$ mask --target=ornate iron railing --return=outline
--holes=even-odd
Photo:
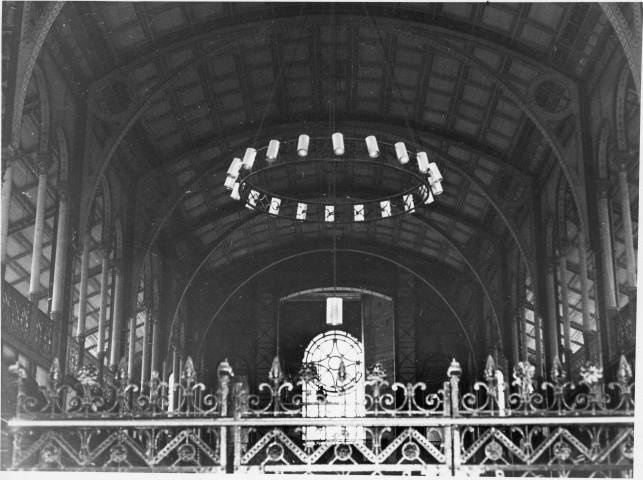
[[[628,304],[618,311],[614,320],[615,329],[616,345],[617,349],[620,353],[624,353],[630,350],[634,347],[636,342],[634,326],[632,322],[632,317],[630,305]]]
[[[205,395],[205,386],[197,381],[192,363],[188,358],[179,385],[170,386],[155,377],[142,392],[127,377],[124,361],[116,372],[114,388],[98,384],[92,374],[81,372],[78,386],[61,385],[56,361],[51,369],[50,384],[35,392],[26,391],[27,381],[23,381],[19,390],[17,417],[8,422],[13,434],[13,469],[77,469],[175,471],[218,471],[258,473],[357,473],[459,475],[589,476],[632,477],[634,386],[630,365],[622,357],[615,382],[604,383],[601,369],[589,363],[582,366],[580,383],[569,382],[560,362],[555,362],[548,381],[536,383],[533,366],[525,361],[514,367],[512,384],[504,383],[491,356],[486,363],[483,381],[475,383],[469,392],[460,392],[461,366],[454,360],[448,370],[446,380],[437,391],[428,393],[426,383],[388,383],[385,371],[377,364],[367,371],[364,397],[357,414],[328,418],[319,414],[328,397],[324,393],[304,394],[315,383],[316,371],[313,365],[303,365],[297,382],[285,382],[278,358],[273,363],[268,382],[260,385],[258,395],[250,394],[243,383],[235,381],[230,367],[225,362],[219,366],[219,388],[216,394]],[[324,438],[309,434],[313,430],[333,432]],[[111,400],[106,400],[105,388],[113,389]],[[313,416],[308,409],[312,404],[316,410]]]
[[[79,373],[80,345],[78,341],[70,337],[69,342],[69,347],[67,361],[67,373],[74,376]],[[90,370],[100,371],[101,367],[100,361],[92,354],[86,351],[83,356],[83,365],[87,367]],[[106,369],[105,362],[104,360],[103,369]]]
[[[44,313],[39,310],[35,304],[30,303],[28,299],[17,291],[14,287],[3,281],[2,286],[2,328],[5,332],[9,332],[19,340],[39,352],[47,358],[51,359],[53,350],[53,321]]]

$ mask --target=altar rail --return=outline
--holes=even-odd
[[[17,365],[13,370],[21,378],[16,417],[8,422],[13,436],[13,470],[198,471],[264,473],[359,473],[496,476],[500,475],[632,477],[634,385],[630,364],[622,357],[615,382],[604,383],[601,368],[588,363],[582,367],[580,383],[568,381],[560,363],[556,361],[549,380],[536,384],[533,366],[523,361],[514,368],[512,384],[505,383],[490,356],[486,365],[483,381],[475,383],[470,391],[460,392],[461,366],[454,360],[449,367],[442,388],[429,393],[425,384],[388,383],[385,372],[378,363],[368,370],[365,380],[365,393],[358,417],[312,417],[307,409],[310,404],[319,410],[329,398],[323,392],[313,399],[303,393],[316,385],[315,365],[303,365],[296,383],[285,382],[278,357],[274,362],[267,382],[260,385],[258,395],[250,394],[243,382],[236,382],[231,368],[225,361],[218,368],[219,384],[216,393],[206,394],[205,386],[197,381],[192,361],[187,360],[178,385],[168,385],[155,376],[142,392],[127,377],[126,365],[122,361],[111,386],[97,383],[95,372],[82,371],[77,385],[61,385],[57,361],[51,369],[50,384],[29,392],[24,372]],[[338,376],[338,392],[342,387],[342,375]]]

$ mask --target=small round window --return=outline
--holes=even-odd
[[[337,330],[332,330],[319,335],[313,339],[305,351],[304,358],[304,363],[312,363],[317,367],[318,379],[314,382],[323,388],[326,393],[346,392],[355,387],[358,382],[362,380],[364,374],[363,353],[361,344],[356,338],[345,332]]]

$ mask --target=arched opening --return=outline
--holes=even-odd
[[[365,416],[364,397],[365,374],[364,350],[360,341],[353,336],[341,330],[331,330],[315,336],[308,345],[303,358],[302,377],[304,381],[302,388],[303,416],[316,418],[321,417],[343,417],[350,418]],[[334,425],[321,427],[313,426],[304,428],[302,433],[304,442],[354,442],[364,440],[365,432],[363,427]]]

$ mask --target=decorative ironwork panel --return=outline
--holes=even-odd
[[[164,427],[159,424],[157,428],[112,428],[108,427],[67,429],[38,429],[24,430],[14,433],[13,452],[13,470],[31,469],[41,470],[162,471],[175,472],[179,471],[214,472],[225,471],[225,465],[221,457],[221,428],[180,428]]]
[[[303,394],[303,389],[319,376],[314,363],[302,364],[297,381],[285,383],[278,356],[273,359],[266,382],[260,385],[258,395],[252,395],[237,382],[227,361],[218,367],[219,389],[215,395],[204,395],[205,386],[197,382],[192,361],[188,357],[180,378],[178,407],[169,409],[167,385],[155,374],[144,396],[128,379],[125,361],[121,361],[113,385],[97,383],[94,373],[81,369],[77,386],[61,385],[57,359],[51,367],[49,386],[41,386],[38,392],[29,391],[24,370],[18,365],[11,369],[22,378],[19,384],[17,418],[8,422],[13,434],[13,468],[44,470],[195,471],[226,471],[268,473],[333,473],[418,474],[442,476],[582,476],[631,477],[633,456],[634,384],[631,367],[622,356],[613,382],[604,382],[602,369],[588,361],[580,367],[580,382],[569,381],[560,361],[555,361],[548,381],[536,381],[534,365],[522,361],[514,367],[512,382],[505,383],[491,355],[486,362],[483,380],[474,384],[469,392],[460,392],[461,367],[457,361],[450,363],[442,389],[428,393],[425,382],[389,384],[385,370],[379,363],[368,369],[364,383],[364,398],[361,412],[351,417],[305,416],[310,404],[322,411],[330,396]],[[332,428],[333,435],[311,438],[304,434],[307,428]]]
[[[74,376],[80,373],[78,370],[79,352],[79,343],[73,338],[68,340],[69,344],[67,373]],[[83,359],[84,366],[91,371],[100,371],[101,366],[99,360],[94,356],[88,352],[85,352]],[[107,367],[103,366],[103,367],[106,371]]]
[[[276,307],[273,293],[257,292],[256,327],[255,372],[258,379],[266,379],[270,369],[276,346],[277,325],[276,318]]]
[[[132,418],[220,416],[226,399],[229,374],[220,368],[222,381],[217,394],[205,394],[205,384],[197,382],[195,369],[192,360],[188,357],[181,372],[180,381],[174,388],[179,399],[173,407],[169,401],[169,384],[160,380],[158,372],[153,372],[152,379],[147,385],[145,393],[140,393],[138,385],[130,382],[127,373],[127,365],[123,357],[114,374],[114,379],[109,379],[99,383],[98,372],[95,367],[85,365],[76,374],[78,381],[74,386],[63,382],[58,360],[55,358],[49,373],[49,385],[40,386],[38,391],[27,391],[24,370],[18,365],[11,368],[24,380],[20,382],[17,403],[18,417],[38,419],[108,418],[119,419],[125,416]]]
[[[625,307],[620,309],[615,316],[613,324],[615,327],[615,332],[617,348],[619,353],[625,352],[634,347],[636,342],[635,333],[635,329],[632,323],[630,304]]]
[[[416,375],[415,341],[416,337],[416,330],[415,326],[417,310],[416,309],[416,300],[414,292],[414,279],[412,275],[407,272],[399,271],[398,273],[397,296],[395,304],[396,348],[396,366],[397,380],[404,382],[414,382]]]
[[[262,473],[307,473],[346,474],[350,473],[448,475],[451,469],[446,465],[447,457],[444,428],[408,428],[374,427],[365,425],[366,441],[346,443],[320,442],[315,443],[302,441],[301,428],[241,428],[241,455],[234,470],[243,473],[251,472]]]
[[[460,439],[460,449],[456,457],[462,462],[457,465],[457,470],[461,475],[478,476],[508,476],[587,477],[591,476],[624,477],[632,477],[633,441],[633,428],[592,425],[590,419],[586,425],[556,426],[553,420],[546,424],[494,427],[478,425],[458,428],[454,438]]]
[[[36,307],[30,303],[28,299],[19,293],[14,287],[3,281],[2,288],[2,328],[13,335],[18,339],[41,353],[46,357],[51,358],[53,350],[53,321]],[[32,313],[32,308],[37,309]]]

